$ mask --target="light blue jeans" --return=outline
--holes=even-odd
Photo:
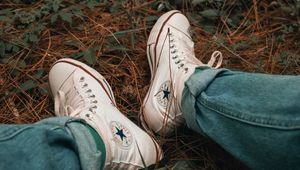
[[[279,169],[290,170],[300,169],[300,76],[285,76],[238,72],[222,69],[218,69],[198,68],[192,76],[185,83],[185,87],[181,104],[187,124],[192,129],[209,137],[230,153],[235,157],[240,160],[251,169],[268,169],[272,170]]]
[[[209,137],[242,162],[252,169],[300,169],[300,76],[282,76],[236,72],[223,69],[209,69],[199,68],[185,83],[185,88],[183,92],[182,107],[187,124],[191,128]],[[83,121],[64,117],[62,118],[50,118],[30,125],[0,125],[0,169],[44,170],[53,169],[101,169],[101,152],[96,149],[96,144]]]
[[[50,118],[38,122],[34,124],[18,125],[0,125],[0,170],[52,170],[56,169],[63,170],[74,170],[78,169],[87,170],[99,170],[101,166],[101,152],[97,150],[94,138],[82,120],[75,119],[67,117],[56,117]]]

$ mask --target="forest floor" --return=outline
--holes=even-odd
[[[139,123],[137,116],[150,83],[150,70],[148,66],[146,52],[146,44],[148,36],[153,25],[160,15],[172,9],[181,10],[191,22],[196,57],[206,64],[214,50],[222,51],[224,59],[222,67],[235,70],[273,74],[300,75],[299,32],[299,10],[300,4],[293,1],[242,1],[237,0],[228,2],[224,0],[194,1],[179,0],[173,1],[136,0],[132,1],[104,1],[99,2],[91,0],[81,1],[72,0],[68,1],[60,0],[22,0],[5,0],[0,3],[0,123],[11,124],[17,124],[32,123],[42,119],[54,116],[53,100],[48,90],[48,72],[54,62],[61,58],[68,57],[77,59],[93,67],[103,75],[112,87],[119,110],[135,122]],[[184,127],[178,127],[176,135],[168,137],[157,137],[164,150],[166,159],[161,164],[164,169],[248,169],[233,158],[216,144],[210,140]]]

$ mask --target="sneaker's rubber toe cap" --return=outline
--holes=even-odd
[[[66,62],[61,62],[65,60],[64,59],[58,60],[52,67],[49,73],[49,82],[52,94],[55,95],[60,88],[64,83],[74,72],[77,68],[77,67],[71,64]]]

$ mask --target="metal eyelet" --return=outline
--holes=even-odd
[[[176,61],[175,60],[175,64],[178,64],[182,61],[180,60]]]
[[[179,65],[178,68],[179,69],[183,67],[185,65],[183,63]]]
[[[172,55],[173,54],[177,52],[176,48],[175,50],[171,51]]]
[[[93,94],[88,96],[90,98],[95,98],[95,95]]]
[[[175,59],[179,57],[178,55],[174,56],[173,55],[172,59]]]
[[[80,81],[83,82],[85,78],[83,76],[82,78],[81,76]]]
[[[95,103],[95,104],[99,102],[97,100],[93,100],[92,102],[91,100],[91,103]]]

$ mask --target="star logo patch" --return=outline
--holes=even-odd
[[[170,97],[171,94],[170,81],[167,81],[163,83],[160,87],[156,95],[155,96],[159,104],[165,108],[167,107]]]
[[[127,147],[131,145],[132,141],[132,136],[128,128],[123,125],[119,122],[115,121],[113,121],[110,123],[110,127],[113,135],[113,140],[118,144],[123,147]]]
[[[117,132],[116,133],[117,136],[118,134],[123,142],[123,138],[126,138],[126,135],[124,135],[123,129],[118,129],[120,128],[116,127]]]

